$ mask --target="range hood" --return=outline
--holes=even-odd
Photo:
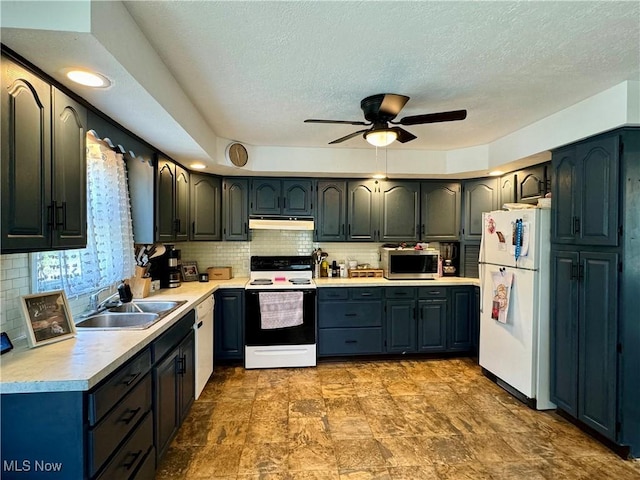
[[[314,221],[313,217],[274,216],[249,216],[249,229],[276,230],[314,230]]]

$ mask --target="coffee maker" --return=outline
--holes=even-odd
[[[450,242],[448,243],[440,243],[440,254],[443,260],[442,272],[444,276],[456,276],[459,266],[459,258],[458,254],[459,250],[459,244],[456,242]]]
[[[164,254],[158,258],[158,270],[157,270],[161,288],[175,288],[181,286],[181,274],[180,270],[181,264],[181,250],[175,249],[174,245],[166,245],[166,250]]]

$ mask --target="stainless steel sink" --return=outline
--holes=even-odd
[[[157,313],[100,313],[87,318],[76,324],[77,328],[117,329],[143,329],[147,328],[160,319]]]
[[[124,304],[108,309],[109,312],[145,313],[159,313],[157,314],[168,312],[183,304],[185,302],[167,301],[132,301],[134,302]]]
[[[123,304],[95,314],[90,316],[76,324],[76,328],[111,329],[144,329],[148,328],[160,320],[185,303],[187,301],[134,301],[134,302]]]

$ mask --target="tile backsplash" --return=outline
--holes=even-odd
[[[368,263],[375,269],[379,264],[378,249],[379,243],[313,242],[313,231],[263,230],[253,230],[251,242],[190,242],[178,244],[175,247],[181,249],[182,259],[196,261],[200,270],[213,266],[232,266],[234,277],[245,277],[249,275],[249,264],[251,255],[310,255],[314,249],[319,247],[329,254],[328,258],[329,262],[352,259],[362,263]]]
[[[12,341],[15,339],[24,335],[24,322],[20,302],[20,296],[31,294],[31,284],[29,262],[29,254],[24,253],[22,254],[14,254],[0,255],[0,330],[6,333]]]

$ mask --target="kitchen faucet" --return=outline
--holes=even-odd
[[[89,300],[88,310],[94,312],[99,311],[104,308],[105,305],[110,301],[114,299],[114,297],[118,295],[118,292],[115,293],[109,296],[105,299],[102,302],[98,303],[99,297],[100,294],[105,291],[110,290],[113,286],[108,286],[100,289],[90,295]]]

